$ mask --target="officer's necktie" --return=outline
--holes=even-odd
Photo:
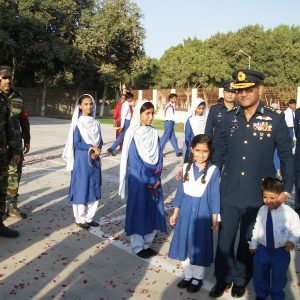
[[[275,250],[274,240],[273,225],[271,210],[268,210],[266,225],[266,246],[268,251],[271,252]]]

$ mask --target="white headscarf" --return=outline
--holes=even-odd
[[[206,122],[209,110],[207,105],[203,98],[196,98],[192,103],[192,104],[188,113],[187,116],[186,120],[185,125],[188,120],[190,120],[191,127],[193,131],[194,135],[201,134],[199,133],[204,133]],[[205,105],[205,108],[202,115],[200,116],[196,115],[195,110],[196,112],[197,107],[202,103],[206,104]]]
[[[101,134],[100,125],[99,121],[95,118],[96,114],[96,104],[94,99],[90,94],[85,94],[80,96],[76,102],[74,112],[73,112],[71,124],[66,144],[63,152],[62,157],[66,162],[67,166],[66,165],[66,170],[71,171],[73,170],[74,160],[73,137],[73,132],[77,126],[83,139],[87,144],[91,144],[95,146],[98,146],[101,140]],[[78,102],[80,98],[85,96],[91,98],[93,102],[93,110],[91,116],[79,116],[80,110]]]
[[[191,116],[195,116],[195,112],[197,108],[201,103],[205,103],[205,108],[202,115],[205,116],[209,115],[208,114],[208,110],[209,112],[208,106],[204,99],[202,98],[196,98],[192,103],[187,115],[186,122]]]
[[[123,200],[127,195],[126,187],[127,177],[127,166],[129,149],[132,139],[134,139],[137,149],[138,153],[142,160],[149,164],[155,165],[158,161],[159,157],[159,150],[158,135],[157,130],[150,126],[140,126],[140,110],[143,104],[150,101],[139,101],[134,108],[133,116],[131,120],[130,126],[126,132],[123,143],[120,167],[120,177],[119,194]]]

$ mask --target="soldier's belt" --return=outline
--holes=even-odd
[[[0,148],[0,154],[6,154],[8,149],[6,148]]]

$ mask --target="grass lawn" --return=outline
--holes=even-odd
[[[159,130],[163,130],[164,128],[164,121],[160,120],[154,120],[152,124],[155,128]],[[100,120],[101,123],[104,124],[109,124],[113,125],[113,119],[111,118],[101,117]],[[183,132],[183,129],[178,126],[178,124],[176,124],[175,127],[175,132]]]

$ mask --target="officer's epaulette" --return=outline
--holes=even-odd
[[[232,112],[236,113],[238,110],[240,106],[236,105],[238,106],[235,106],[231,109],[226,112],[227,113],[232,113]]]
[[[222,105],[222,103],[215,103],[211,105],[211,109],[213,107],[216,107]]]
[[[274,108],[270,106],[264,106],[265,109],[272,112],[279,114],[283,113],[282,112],[281,110]]]

